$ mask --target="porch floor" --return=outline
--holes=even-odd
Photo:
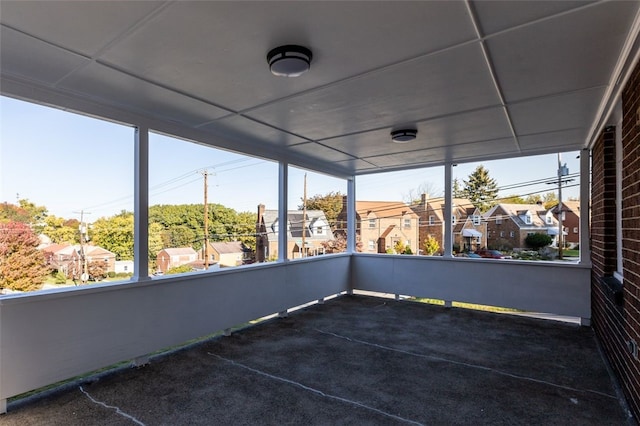
[[[621,403],[590,328],[510,315],[487,313],[365,296],[344,296],[288,314],[288,318],[274,319],[243,330],[152,359],[149,364],[90,378],[43,395],[9,403],[9,413],[0,416],[1,425],[66,425],[305,424],[422,424],[429,425],[476,424],[613,425],[634,424]]]

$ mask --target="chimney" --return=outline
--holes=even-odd
[[[425,193],[422,193],[421,196],[421,203],[420,205],[426,212],[427,208],[427,202],[429,199],[429,194]]]

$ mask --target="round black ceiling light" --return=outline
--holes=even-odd
[[[312,57],[312,52],[308,49],[304,47],[295,45],[286,45],[277,47],[268,52],[267,56],[267,60],[269,64],[270,70],[275,76],[296,77],[301,75],[309,70]]]
[[[417,129],[403,129],[401,130],[392,131],[391,134],[392,141],[398,143],[406,143],[411,141],[415,139],[417,135]]]

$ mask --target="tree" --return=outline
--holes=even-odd
[[[39,242],[38,237],[27,224],[19,222],[0,223],[0,287],[20,291],[36,291],[44,281],[49,271],[43,253],[37,249]]]
[[[87,266],[88,273],[91,279],[95,281],[100,281],[107,277],[107,272],[108,266],[107,262],[103,261],[93,261],[88,263],[88,268]]]
[[[463,180],[464,186],[463,193],[472,203],[476,207],[482,212],[488,211],[492,206],[496,204],[495,200],[498,194],[498,187],[496,181],[489,176],[489,171],[480,164],[470,176],[468,180]]]
[[[71,224],[74,222],[52,215],[45,218],[44,225],[42,232],[43,233],[50,238],[53,243],[61,243],[65,242],[73,244],[79,243],[79,230],[78,226],[72,227],[66,224]]]
[[[501,203],[516,204],[534,204],[529,202],[525,199],[518,195],[511,195],[506,197],[502,197],[500,200]]]
[[[396,254],[403,254],[405,250],[405,244],[400,241],[396,241],[393,248]]]
[[[434,183],[424,181],[414,189],[411,189],[407,194],[403,194],[403,201],[408,204],[416,204],[420,203],[422,194],[428,194],[431,196],[438,197],[442,196],[443,191],[437,189]]]
[[[93,243],[106,249],[116,254],[116,260],[133,260],[134,251],[134,244],[133,240],[134,228],[134,218],[133,213],[124,211],[109,218],[100,218],[93,223],[90,230],[90,235]]]
[[[465,198],[466,195],[465,195],[464,191],[460,188],[460,184],[458,179],[454,177],[452,186],[453,198]]]
[[[309,210],[319,210],[323,211],[330,227],[334,232],[335,229],[337,218],[343,207],[343,199],[344,195],[340,191],[334,192],[332,191],[324,195],[318,194],[311,197],[307,198],[306,207]],[[303,210],[303,206],[302,204],[298,206],[298,210]],[[301,202],[305,200],[301,198]]]
[[[343,233],[337,233],[333,240],[325,241],[320,244],[325,248],[325,253],[329,254],[345,252],[347,248],[347,242],[346,238]],[[359,239],[356,243],[356,252],[362,252],[363,244]]]
[[[534,233],[527,236],[525,240],[525,244],[529,247],[535,250],[538,250],[551,244],[552,243],[552,239],[549,235],[540,233]]]
[[[431,256],[438,252],[440,248],[438,243],[436,239],[430,236],[429,236],[424,243],[424,250],[425,254]]]
[[[543,196],[542,202],[545,209],[549,209],[554,206],[558,204],[558,200],[557,195],[555,192],[552,191],[547,193]]]

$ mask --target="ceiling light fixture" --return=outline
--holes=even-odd
[[[391,134],[392,141],[396,143],[406,143],[411,141],[415,139],[417,135],[417,129],[404,129],[402,130],[392,131]]]
[[[292,77],[298,77],[309,70],[312,57],[312,52],[308,49],[304,47],[295,45],[284,45],[273,49],[267,54],[267,58],[272,74],[277,76]]]

